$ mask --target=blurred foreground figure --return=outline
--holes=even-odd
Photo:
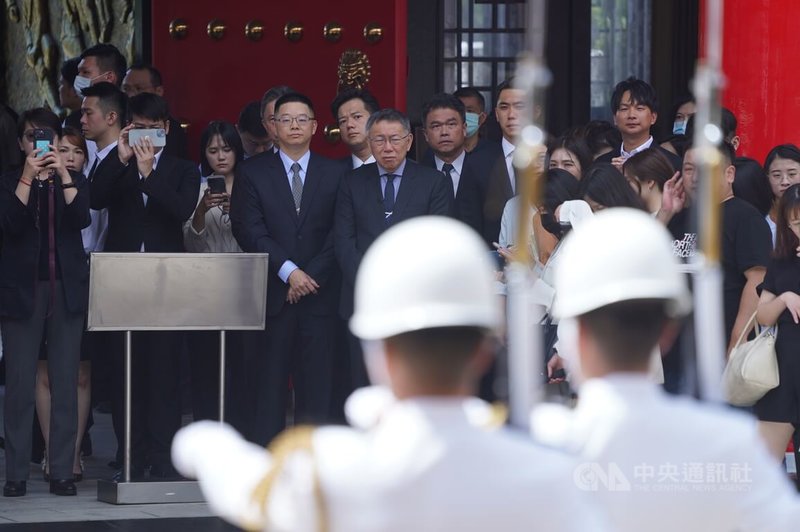
[[[348,416],[357,428],[297,428],[283,433],[267,451],[243,441],[232,429],[210,422],[193,424],[180,432],[173,445],[173,463],[184,475],[197,478],[213,511],[233,523],[254,530],[407,531],[529,531],[534,530],[585,531],[602,529],[573,481],[574,464],[564,456],[538,447],[497,427],[503,423],[490,406],[471,396],[492,356],[489,339],[500,318],[494,299],[492,265],[481,239],[467,226],[445,217],[421,217],[401,223],[385,232],[365,254],[355,282],[355,312],[349,327],[364,342],[365,364],[376,387],[358,390],[347,403]]]
[[[670,532],[678,530],[711,532],[780,531],[795,530],[800,519],[800,501],[759,438],[755,419],[733,411],[668,395],[648,378],[651,351],[659,343],[666,348],[677,332],[677,319],[685,315],[691,305],[686,280],[679,270],[668,231],[651,216],[639,210],[619,208],[605,210],[575,229],[565,239],[555,282],[554,314],[559,320],[560,352],[570,364],[573,384],[580,384],[578,407],[573,411],[554,405],[542,405],[533,412],[532,428],[538,439],[581,456],[574,478],[579,487],[590,494],[610,518],[611,530],[626,531]]]

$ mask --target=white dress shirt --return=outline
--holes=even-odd
[[[502,142],[502,147],[511,187],[514,194],[516,194],[516,190],[515,169],[513,163],[513,154],[515,150],[515,145],[503,137]]]
[[[654,140],[651,135],[646,142],[636,147],[629,152],[624,150],[624,141],[620,148],[620,156],[627,160],[629,158],[634,155],[651,147]]]
[[[352,169],[356,169],[366,164],[376,163],[376,160],[371,153],[369,157],[366,161],[362,161],[360,158],[353,154],[351,154],[352,164]]]
[[[278,154],[284,166],[286,173],[290,190],[291,190],[293,176],[292,165],[297,163],[301,166],[299,172],[301,181],[304,185],[310,157],[310,151],[308,151],[296,161],[293,160],[283,152],[279,150]],[[282,265],[278,272],[278,276],[283,282],[288,284],[288,280],[291,273],[300,268],[292,260],[286,260]]]
[[[107,209],[98,210],[90,209],[90,225],[81,230],[81,235],[85,253],[88,255],[94,252],[99,252],[103,251],[108,229],[108,214]],[[87,163],[85,168],[85,172],[89,172],[94,166],[95,161],[98,161],[98,166],[105,158],[117,145],[118,141],[113,142],[98,152],[95,141],[91,141],[94,148],[93,156],[89,165],[90,158],[87,155]],[[89,141],[87,139],[87,152],[88,150]],[[86,173],[86,178],[91,177]]]
[[[450,174],[451,175],[454,193],[457,194],[466,154],[466,151],[462,151],[460,155],[451,163],[453,165],[453,169]],[[434,161],[438,170],[441,172],[445,163],[445,162],[436,156],[434,156]]]

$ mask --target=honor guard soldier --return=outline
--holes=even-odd
[[[364,343],[365,362],[373,382],[391,391],[369,428],[294,428],[280,435],[267,452],[241,439],[232,429],[210,422],[197,423],[181,430],[173,446],[174,465],[187,477],[196,477],[213,511],[233,523],[253,530],[402,531],[593,531],[601,529],[595,513],[573,481],[574,463],[564,455],[537,446],[492,424],[491,407],[471,396],[491,358],[490,337],[500,318],[494,297],[492,263],[479,236],[452,218],[426,216],[403,222],[383,233],[365,254],[355,282],[355,312],[349,327]]]
[[[531,423],[537,439],[580,455],[581,463],[573,476],[581,489],[591,493],[594,501],[606,510],[612,530],[657,532],[688,531],[793,531],[800,520],[800,504],[788,480],[768,454],[757,431],[756,419],[719,407],[701,404],[689,398],[669,396],[647,377],[651,351],[660,342],[668,344],[677,331],[676,321],[690,310],[689,290],[672,251],[671,238],[663,226],[643,211],[618,208],[601,212],[566,237],[555,281],[554,313],[559,319],[560,350],[570,364],[574,381],[579,381],[578,406],[573,410],[546,404],[535,409]]]

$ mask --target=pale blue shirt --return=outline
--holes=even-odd
[[[383,196],[385,196],[385,189],[387,181],[386,175],[391,174],[396,176],[393,181],[393,186],[395,193],[395,200],[396,200],[399,190],[406,163],[405,159],[395,171],[391,172],[376,163],[380,177],[381,189]]]
[[[302,183],[305,184],[306,173],[308,168],[308,164],[310,159],[310,151],[308,151],[296,161],[293,160],[282,151],[277,151],[285,169],[290,189],[291,191],[293,173],[291,169],[292,165],[296,162],[300,165],[300,178]],[[282,265],[278,272],[278,276],[283,282],[288,284],[288,279],[292,272],[299,268],[292,260],[286,260]]]

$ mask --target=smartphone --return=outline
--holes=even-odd
[[[166,131],[162,128],[157,129],[130,129],[128,138],[130,146],[140,143],[144,137],[149,137],[154,147],[164,147],[166,144]]]
[[[209,189],[212,194],[222,194],[226,193],[225,180],[223,176],[217,175],[212,175],[207,178],[207,184]]]
[[[35,128],[33,133],[34,137],[34,146],[36,150],[42,150],[37,157],[42,157],[46,152],[50,151],[50,146],[54,139],[54,134],[52,130],[43,128]]]

